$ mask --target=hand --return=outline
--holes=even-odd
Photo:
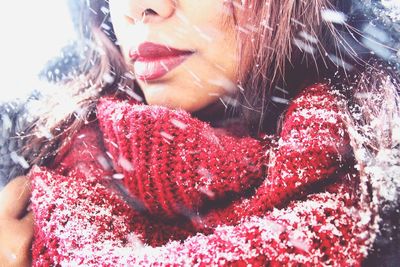
[[[30,197],[30,185],[29,181],[26,177],[22,176],[14,179],[0,192],[0,267],[15,267],[30,266],[30,249],[33,236],[33,221],[32,212],[27,212],[27,207]]]

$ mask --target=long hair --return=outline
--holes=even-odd
[[[400,170],[400,120],[399,73],[395,66],[374,58],[369,52],[362,56],[365,50],[360,43],[361,33],[346,19],[340,20],[350,10],[350,0],[310,0],[306,1],[286,0],[277,1],[249,0],[243,4],[235,0],[227,1],[231,11],[228,20],[232,20],[236,28],[239,46],[237,52],[241,61],[238,65],[239,80],[236,98],[238,104],[233,108],[233,112],[248,123],[249,130],[256,134],[260,131],[276,131],[278,127],[279,117],[284,112],[286,102],[305,86],[324,79],[331,82],[332,87],[338,89],[346,98],[346,102],[340,105],[346,117],[346,123],[359,170],[361,187],[365,205],[373,206],[373,210],[384,215],[384,210],[394,210],[400,206],[399,196],[400,184],[398,177]],[[103,94],[122,94],[139,99],[143,98],[139,88],[125,64],[116,41],[109,15],[108,1],[88,0],[86,1],[71,1],[75,8],[81,10],[79,17],[75,22],[81,36],[77,51],[85,59],[79,67],[79,74],[64,80],[61,86],[66,89],[76,105],[66,116],[56,121],[48,119],[52,116],[51,111],[33,126],[32,133],[39,127],[47,126],[51,134],[51,139],[30,137],[29,145],[25,150],[25,156],[34,155],[30,162],[46,164],[70,139],[72,135],[84,124],[93,118],[97,99]],[[374,216],[371,223],[375,227],[379,216]]]
[[[270,1],[254,0],[243,3],[234,0],[226,2],[231,11],[226,20],[232,22],[236,29],[239,47],[236,48],[241,62],[237,66],[239,75],[238,92],[235,98],[237,104],[227,112],[238,115],[247,125],[249,130],[256,136],[259,131],[276,131],[278,118],[285,106],[280,103],[273,102],[271,96],[278,87],[283,94],[279,97],[284,102],[304,86],[320,80],[327,73],[334,73],[338,67],[324,56],[327,52],[335,49],[333,43],[340,41],[333,23],[322,19],[321,10],[346,9],[345,1],[316,0],[310,1]],[[72,8],[79,11],[75,17],[75,25],[80,37],[76,50],[83,59],[76,75],[64,80],[61,85],[75,104],[75,110],[70,110],[65,117],[57,121],[50,119],[53,115],[49,107],[49,114],[44,114],[36,124],[49,130],[52,136],[51,140],[33,138],[31,143],[37,152],[32,163],[39,163],[46,158],[50,159],[66,142],[92,115],[97,99],[104,94],[124,93],[140,98],[141,92],[128,70],[117,44],[109,14],[108,1],[70,1]],[[59,105],[50,98],[46,106],[50,107]],[[33,154],[28,148],[24,155]]]
[[[363,126],[369,123],[371,114],[392,114],[384,119],[391,120],[390,125],[395,125],[395,118],[400,114],[398,97],[399,93],[398,73],[390,66],[360,55],[345,37],[351,35],[354,43],[359,42],[356,37],[360,35],[348,22],[329,19],[324,13],[330,12],[340,16],[349,11],[350,5],[348,0],[272,1],[252,0],[241,3],[235,0],[226,1],[231,12],[227,19],[235,24],[239,46],[237,52],[241,61],[238,65],[239,80],[238,84],[237,103],[234,113],[248,123],[248,128],[254,132],[269,130],[276,131],[280,115],[284,109],[286,101],[306,85],[326,79],[332,82],[334,88],[336,83],[346,95],[348,102],[342,111],[349,114],[348,128],[356,128],[369,138],[361,145],[353,141],[355,152],[360,146],[367,147],[371,154],[377,155],[382,147],[395,147],[395,144],[388,145],[379,133],[365,133]],[[47,159],[51,159],[70,140],[72,135],[83,125],[95,117],[94,111],[97,99],[103,94],[122,94],[139,99],[144,98],[127,67],[118,47],[109,16],[108,1],[88,0],[86,1],[70,1],[74,8],[80,10],[75,22],[81,38],[76,48],[83,59],[77,74],[64,80],[60,86],[68,93],[75,105],[64,117],[55,121],[50,119],[53,114],[51,109],[59,104],[49,99],[49,113],[42,116],[33,127],[46,127],[51,134],[51,139],[32,137],[29,147],[25,151],[25,155],[34,155],[31,163],[45,163]],[[394,103],[389,111],[383,104],[377,106],[367,105],[370,101],[369,96],[377,97],[384,103]],[[352,118],[351,106],[362,101],[364,110],[357,118]],[[390,135],[394,128],[387,127],[385,133]],[[366,118],[360,121],[359,116]],[[393,143],[398,139],[391,138]],[[385,90],[390,87],[394,90]],[[380,107],[380,111],[375,110]]]

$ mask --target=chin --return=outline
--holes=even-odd
[[[172,98],[169,96],[163,96],[161,93],[160,95],[153,96],[155,95],[147,96],[145,95],[146,100],[147,104],[152,105],[154,105],[166,107],[172,109],[181,109],[191,113],[201,109],[201,107],[196,107],[196,105],[191,104],[190,101],[182,101],[183,99],[182,98],[176,99]]]
[[[162,106],[173,109],[181,109],[191,113],[198,111],[208,105],[207,100],[205,104],[201,99],[203,97],[196,97],[189,94],[185,94],[185,92],[181,90],[176,90],[176,88],[172,88],[164,85],[165,86],[152,86],[143,88],[144,95],[146,100],[147,104],[151,105],[155,105]]]

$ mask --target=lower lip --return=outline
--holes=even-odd
[[[173,69],[175,68],[185,61],[191,54],[186,54],[184,55],[174,56],[162,58],[154,59],[146,59],[146,60],[139,58],[135,61],[133,65],[136,78],[140,80],[146,81],[155,80],[160,78],[165,75]]]

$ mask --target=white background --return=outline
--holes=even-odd
[[[69,15],[65,0],[12,0],[10,1],[2,1],[0,5],[0,70],[1,85],[0,94],[0,102],[18,97],[22,97],[33,88],[37,78],[37,74],[46,62],[52,57],[56,56],[62,46],[68,43],[74,36],[73,27]]]

